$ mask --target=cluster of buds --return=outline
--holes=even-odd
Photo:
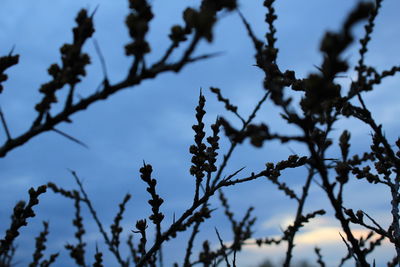
[[[352,173],[355,175],[357,179],[361,179],[365,178],[369,183],[375,183],[373,184],[380,183],[381,181],[378,175],[371,173],[371,168],[370,166],[366,166],[361,169],[357,167],[353,167],[352,169]]]
[[[297,219],[293,225],[289,225],[287,229],[284,232],[283,240],[288,240],[288,238],[298,231],[300,228],[304,226],[304,224],[309,222],[309,220],[314,218],[318,215],[322,216],[323,215],[327,212],[326,211],[322,209],[316,211],[306,214],[307,215],[302,215]]]
[[[170,240],[170,238],[176,238],[178,232],[183,232],[185,231],[194,224],[199,224],[203,222],[207,219],[211,217],[211,213],[215,210],[210,210],[207,205],[203,205],[201,209],[189,217],[185,222],[178,224],[177,223],[172,226],[170,230],[169,234],[166,238],[166,240]]]
[[[27,219],[35,216],[35,212],[33,211],[33,207],[39,203],[38,197],[42,194],[46,192],[47,187],[44,185],[37,187],[36,191],[33,187],[29,191],[29,201],[26,205],[25,201],[20,201],[15,205],[13,213],[11,217],[12,220],[10,228],[6,231],[6,235],[4,239],[0,240],[0,256],[6,254],[15,238],[19,235],[19,229],[22,227],[27,225]]]
[[[19,60],[19,55],[12,55],[12,53],[10,53],[10,54],[6,56],[0,57],[0,93],[2,93],[3,89],[3,85],[2,87],[1,83],[7,80],[8,78],[8,77],[5,73],[4,75],[4,71],[14,65],[18,64]]]
[[[283,170],[287,168],[296,168],[305,165],[307,162],[307,158],[306,156],[300,157],[297,155],[290,155],[287,160],[283,160],[277,163],[275,168],[279,170]]]
[[[318,74],[311,74],[304,80],[305,96],[300,102],[303,112],[308,116],[310,116],[319,123],[323,124],[328,122],[334,107],[342,108],[343,104],[343,100],[341,96],[341,86],[333,81],[338,73],[345,72],[348,68],[347,62],[340,57],[344,50],[353,42],[353,37],[351,30],[357,22],[368,17],[373,7],[370,3],[360,3],[356,9],[352,12],[343,25],[342,31],[338,33],[328,32],[325,35],[320,46],[320,50],[324,55],[324,60],[319,70],[322,72]]]
[[[354,209],[344,209],[345,214],[347,215],[349,220],[353,223],[358,224],[363,224],[364,222],[363,220],[364,216],[364,212],[362,210],[358,210],[355,214],[353,210]]]
[[[207,137],[207,141],[210,145],[206,150],[207,159],[208,163],[205,169],[209,173],[217,171],[217,168],[215,164],[216,163],[218,154],[217,151],[219,148],[219,144],[218,142],[220,138],[218,137],[220,126],[220,122],[218,118],[217,119],[215,123],[211,125],[211,128],[213,132],[212,136]]]
[[[180,230],[184,231],[189,227],[195,223],[197,223],[204,222],[206,218],[207,219],[211,217],[212,210],[209,209],[208,206],[203,206],[199,211],[195,213],[182,225],[182,229]]]
[[[199,254],[199,262],[204,264],[204,266],[211,266],[212,263],[214,258],[215,258],[215,253],[210,249],[210,245],[208,241],[204,241],[202,245],[203,249]]]
[[[304,80],[305,96],[301,101],[300,104],[303,111],[308,115],[314,114],[315,118],[320,122],[324,122],[326,116],[325,114],[330,111],[334,108],[341,97],[340,90],[341,92],[341,86],[333,82],[326,79],[327,78],[318,74],[310,74],[308,78]]]
[[[175,25],[171,27],[171,33],[169,34],[169,38],[177,45],[178,43],[183,42],[187,40],[187,34],[188,34],[191,32],[186,29],[179,25]]]
[[[125,207],[128,201],[130,200],[131,196],[130,194],[126,194],[123,200],[119,205],[119,211],[115,217],[114,220],[113,224],[110,226],[112,237],[111,244],[117,248],[119,247],[120,242],[119,238],[121,233],[123,230],[123,229],[120,225],[121,219],[122,221],[124,210],[125,212]]]
[[[85,232],[83,221],[83,219],[81,215],[80,198],[78,191],[73,191],[75,193],[74,194],[75,217],[72,222],[74,227],[76,228],[75,236],[78,242],[76,245],[71,244],[67,244],[66,243],[65,248],[70,251],[70,255],[72,259],[74,259],[77,265],[81,266],[85,266],[85,249],[86,243],[83,242],[83,236]]]
[[[214,1],[208,0],[204,0],[201,5],[200,10],[196,10],[192,8],[188,8],[184,11],[183,18],[184,18],[186,31],[190,31],[194,29],[197,35],[204,38],[210,43],[213,39],[212,29],[216,21],[216,13],[224,9],[231,11],[237,7],[236,0],[220,0]]]
[[[42,230],[44,231],[40,232],[39,236],[34,239],[36,239],[35,246],[35,251],[33,255],[33,262],[29,265],[32,266],[38,266],[39,264],[40,259],[43,257],[43,252],[46,248],[46,246],[45,244],[47,240],[47,235],[49,234],[48,227],[49,229],[49,225],[48,222],[44,221],[43,224],[44,229]]]
[[[145,40],[145,36],[149,29],[149,22],[153,19],[153,14],[150,6],[146,0],[129,0],[129,6],[132,11],[126,18],[126,24],[129,30],[129,34],[134,41],[125,46],[126,55],[133,55],[138,58],[141,58],[145,54],[150,52],[150,47],[149,43]]]
[[[157,182],[156,179],[151,178],[152,168],[152,166],[144,163],[144,165],[140,170],[141,176],[140,176],[142,180],[148,184],[147,191],[151,196],[152,197],[148,202],[150,205],[152,209],[152,215],[148,218],[156,225],[160,225],[161,221],[164,219],[164,215],[159,211],[160,207],[164,201],[156,192],[156,186]]]
[[[81,81],[81,77],[86,75],[85,67],[90,63],[90,58],[88,54],[82,52],[82,48],[85,42],[91,37],[94,32],[93,20],[93,16],[88,16],[87,11],[83,8],[78,14],[76,20],[77,26],[73,30],[73,40],[72,44],[65,44],[60,48],[62,64],[61,68],[58,64],[52,64],[47,71],[52,78],[52,80],[43,84],[39,90],[44,96],[41,102],[40,102],[34,107],[40,114],[44,114],[50,110],[51,104],[57,102],[56,91],[61,89],[68,84],[73,87]]]
[[[48,184],[47,182],[47,187],[51,189],[54,193],[58,193],[67,198],[74,199],[76,199],[77,197],[81,197],[79,195],[79,192],[75,190],[66,190],[57,186],[57,185],[51,182],[49,182]]]
[[[200,93],[198,105],[196,108],[196,114],[197,124],[193,125],[192,128],[195,133],[194,141],[195,139],[195,145],[191,145],[189,150],[191,154],[193,154],[191,161],[194,164],[190,168],[190,174],[196,177],[196,182],[200,184],[205,175],[204,174],[206,164],[205,163],[207,159],[206,150],[206,146],[203,142],[205,135],[204,128],[203,117],[206,113],[204,109],[205,103],[206,101],[204,96]]]
[[[94,258],[95,258],[95,262],[93,263],[93,267],[104,267],[102,263],[103,263],[103,258],[102,260],[103,254],[99,251],[98,250],[97,245],[96,247],[96,252]]]
[[[346,129],[341,135],[339,139],[339,146],[341,151],[342,157],[342,161],[338,161],[335,167],[335,170],[338,176],[337,175],[336,179],[339,183],[344,184],[348,182],[349,178],[349,174],[351,170],[351,167],[348,162],[348,157],[350,145],[349,141],[350,139],[350,134]]]
[[[171,39],[173,47],[178,47],[179,43],[183,42],[187,40],[188,35],[195,31],[197,39],[204,38],[211,43],[212,39],[212,28],[216,21],[216,13],[224,9],[231,11],[237,7],[236,0],[222,0],[214,1],[204,0],[201,5],[199,10],[192,8],[186,8],[183,13],[184,26],[178,25],[173,25],[170,32],[169,37]]]
[[[267,15],[266,13],[265,21],[268,25],[269,27],[269,31],[266,35],[267,44],[268,44],[266,48],[264,49],[263,54],[268,62],[275,62],[277,57],[278,51],[279,50],[275,47],[275,43],[277,40],[275,36],[276,30],[276,29],[274,25],[274,22],[277,18],[274,7],[273,6],[274,0],[266,0],[265,2],[264,0],[264,5],[268,10]]]
[[[138,245],[138,253],[139,251],[142,255],[142,256],[146,254],[146,242],[147,244],[146,231],[147,227],[148,227],[146,219],[142,219],[144,220],[138,220],[136,223],[136,227],[137,231],[132,231],[135,233],[140,233],[141,237],[140,242]]]
[[[266,168],[263,173],[265,177],[266,177],[273,183],[277,185],[279,190],[283,191],[286,195],[293,199],[299,200],[298,196],[296,195],[294,191],[287,186],[286,183],[282,182],[279,181],[279,177],[281,176],[281,171],[288,168],[296,168],[305,165],[308,161],[307,157],[300,157],[296,155],[290,155],[287,160],[285,160],[278,162],[275,167],[274,164],[270,162],[266,164]]]
[[[218,101],[223,102],[225,105],[225,109],[234,113],[238,113],[237,112],[238,107],[234,105],[231,104],[229,99],[223,97],[219,88],[211,87],[210,86],[210,91],[215,94],[217,95],[217,97]]]

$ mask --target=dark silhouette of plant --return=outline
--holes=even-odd
[[[297,78],[294,70],[281,70],[277,61],[279,50],[276,46],[276,36],[274,0],[265,0],[263,4],[266,10],[265,22],[268,28],[264,41],[258,39],[244,15],[239,12],[250,40],[254,44],[256,65],[264,74],[264,94],[248,116],[243,116],[231,100],[223,96],[223,90],[213,87],[209,89],[231,114],[240,121],[240,127],[234,126],[230,118],[219,116],[210,127],[212,134],[206,138],[206,99],[201,90],[195,111],[194,142],[188,150],[192,156],[189,172],[194,178],[193,200],[181,214],[175,215],[171,224],[164,221],[163,198],[157,191],[157,177],[164,174],[154,174],[152,165],[145,162],[138,172],[148,191],[151,215],[136,221],[127,240],[121,240],[122,224],[131,195],[127,194],[119,205],[119,209],[108,231],[99,216],[77,172],[71,171],[78,189],[67,190],[51,182],[36,189],[29,189],[29,202],[18,201],[11,217],[11,223],[0,243],[0,266],[11,266],[15,248],[14,242],[19,233],[20,228],[28,224],[28,218],[36,216],[32,208],[39,203],[38,197],[49,188],[55,193],[74,201],[75,214],[72,223],[75,228],[75,244],[67,243],[65,248],[77,266],[89,266],[89,262],[94,260],[93,266],[103,266],[103,253],[96,247],[96,254],[88,256],[86,250],[84,219],[81,214],[81,205],[86,206],[99,231],[107,248],[120,266],[163,266],[162,247],[182,232],[190,232],[181,265],[186,267],[195,265],[210,266],[224,265],[235,266],[241,250],[247,245],[254,244],[264,246],[283,243],[287,245],[283,266],[310,266],[292,263],[297,234],[306,223],[318,216],[323,216],[328,206],[305,214],[305,207],[312,183],[316,183],[327,198],[344,233],[341,237],[349,252],[338,260],[339,267],[352,258],[357,266],[375,266],[366,259],[386,238],[396,250],[396,255],[388,262],[388,266],[397,266],[400,261],[399,189],[400,185],[400,139],[392,142],[386,138],[381,124],[377,123],[363,100],[363,95],[370,91],[384,79],[400,71],[397,65],[381,73],[364,62],[375,21],[383,1],[361,2],[349,13],[339,31],[326,33],[319,47],[324,59],[317,71],[304,78]],[[73,30],[73,42],[61,47],[61,65],[53,64],[47,69],[52,78],[38,89],[43,96],[36,106],[37,116],[28,130],[14,138],[7,125],[4,113],[0,110],[1,121],[5,132],[5,141],[0,147],[0,156],[4,157],[14,149],[38,135],[48,131],[54,131],[79,144],[84,143],[56,128],[61,122],[71,122],[71,116],[98,101],[106,99],[120,90],[139,85],[144,80],[155,78],[163,72],[172,71],[178,72],[185,66],[214,55],[193,56],[200,39],[211,43],[218,12],[238,10],[235,0],[202,0],[199,9],[187,8],[183,13],[184,25],[173,25],[170,34],[171,44],[160,59],[151,65],[146,62],[146,55],[151,52],[151,44],[145,39],[153,16],[149,0],[130,0],[126,24],[132,41],[125,46],[126,55],[133,58],[124,80],[114,83],[109,80],[103,63],[104,78],[99,89],[88,97],[76,100],[77,86],[86,74],[85,68],[90,62],[90,57],[81,51],[84,45],[94,32],[93,15],[82,9],[76,18],[77,25]],[[254,237],[254,228],[256,220],[251,206],[239,220],[223,190],[228,187],[251,181],[262,178],[272,183],[297,205],[295,220],[283,232],[280,237]],[[287,158],[266,163],[265,168],[245,174],[244,167],[228,174],[226,168],[236,148],[247,140],[255,147],[261,147],[267,142],[275,140],[285,143],[298,142],[307,148],[307,155],[291,155]],[[385,229],[378,220],[361,210],[354,212],[344,201],[344,186],[356,178],[371,184],[382,184],[390,190],[392,223]],[[217,212],[211,201],[216,194],[231,230],[230,242],[215,229],[219,242],[216,247],[204,239],[201,251],[196,259],[192,257],[195,244],[204,222]],[[337,141],[331,137],[337,121],[354,117],[368,126],[372,132],[370,150],[350,156],[351,132],[345,129]],[[356,24],[367,19],[364,36],[360,39],[359,59],[355,70],[357,78],[346,91],[336,80],[339,75],[349,70],[349,62],[343,58],[343,53],[354,41],[353,29]],[[272,131],[267,122],[256,124],[254,119],[264,104],[269,100],[280,109],[283,121],[299,129],[300,134],[294,135]],[[49,228],[48,222],[43,222],[44,229],[36,239],[36,246],[30,266],[49,266],[55,262],[59,254],[51,254],[47,260],[43,260]],[[306,168],[308,172],[300,194],[280,179],[287,169]],[[0,58],[0,83],[7,80],[5,71],[18,63],[18,56],[11,51],[8,55]],[[59,101],[56,94],[61,90],[68,90],[61,111],[55,112],[52,106]],[[368,236],[357,238],[352,230],[355,224],[371,231]],[[187,44],[179,60],[170,62],[170,57],[177,47]],[[222,128],[229,141],[227,152],[222,155],[220,142]],[[322,251],[316,246],[316,264],[326,267]],[[341,156],[330,156],[334,142],[338,144]],[[293,100],[290,90],[300,93],[302,97],[298,102]],[[141,237],[137,243],[133,243],[133,234]],[[121,249],[122,244],[128,248],[128,253]],[[269,261],[259,266],[272,266]],[[152,237],[150,227],[155,229]],[[4,89],[0,84],[0,94]]]
[[[172,26],[170,35],[171,45],[160,59],[154,63],[149,65],[145,60],[145,55],[151,52],[150,45],[145,39],[149,24],[153,16],[150,4],[145,0],[129,0],[130,12],[125,20],[132,42],[125,46],[126,55],[133,57],[132,64],[123,80],[115,83],[110,83],[103,65],[104,75],[101,87],[88,97],[75,101],[76,95],[75,90],[77,85],[86,74],[85,68],[90,62],[90,56],[82,52],[82,48],[87,40],[91,37],[94,32],[93,17],[95,12],[88,16],[88,10],[82,9],[76,17],[77,26],[73,30],[73,43],[64,45],[60,48],[62,65],[52,64],[47,71],[53,79],[42,85],[39,90],[43,95],[42,100],[34,106],[38,113],[30,128],[17,137],[12,137],[7,126],[4,113],[0,112],[3,125],[7,135],[6,141],[0,147],[0,157],[4,157],[7,153],[15,148],[24,144],[37,135],[47,131],[53,131],[81,144],[78,140],[62,132],[54,127],[63,122],[71,122],[71,115],[87,108],[94,103],[107,98],[121,90],[139,85],[142,81],[155,78],[159,74],[170,71],[178,72],[187,65],[193,62],[212,57],[212,54],[192,56],[200,40],[205,39],[210,43],[212,39],[212,28],[216,21],[216,13],[222,10],[233,10],[236,6],[236,2],[232,0],[224,1],[203,1],[200,9],[187,8],[183,14],[185,25],[176,25]],[[19,55],[13,55],[12,51],[6,56],[0,58],[0,83],[6,80],[5,70],[18,63]],[[52,104],[61,101],[57,99],[56,92],[67,87],[68,93],[64,102],[64,108],[59,112],[52,114]],[[169,63],[170,56],[178,46],[188,43],[179,60]],[[0,94],[4,88],[0,87]]]

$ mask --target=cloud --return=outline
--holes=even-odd
[[[331,217],[326,216],[324,217],[314,218],[302,228],[300,232],[296,236],[296,243],[300,245],[305,244],[309,245],[310,244],[333,243],[343,243],[342,239],[339,235],[346,236],[341,227],[340,227],[335,219]],[[280,214],[269,219],[262,223],[262,228],[267,229],[276,228],[278,225],[281,229],[285,229],[294,222],[294,216],[286,214]],[[353,229],[352,231],[356,238],[364,237],[368,235],[369,230],[365,229]]]
[[[290,214],[279,214],[267,220],[261,224],[261,228],[265,230],[270,229],[274,229],[278,226],[284,229],[291,224],[294,220],[294,216]]]
[[[337,243],[342,242],[340,235],[345,236],[341,228],[337,227],[321,227],[321,228],[309,231],[304,233],[300,233],[296,239],[297,244],[310,244],[310,245],[330,243]],[[352,231],[354,235],[358,238],[367,236],[369,232],[368,230],[357,229]]]
[[[347,249],[340,235],[345,237],[346,235],[333,217],[326,216],[313,219],[298,232],[295,238],[295,251],[294,256],[296,261],[304,259],[314,263],[316,258],[314,248],[317,246],[322,249],[323,256],[328,266],[337,265],[342,257],[346,255]],[[259,246],[255,244],[255,239],[248,241],[248,245],[245,246],[242,254],[240,254],[240,262],[242,266],[251,266],[257,262],[261,262],[267,258],[278,263],[285,257],[287,246],[286,242],[280,243],[279,245]],[[270,229],[278,226],[283,229],[293,223],[294,217],[287,214],[281,214],[265,221],[262,225],[262,229]],[[391,245],[389,241],[385,239],[380,247],[371,255],[370,259],[375,259],[383,263],[384,261],[392,256]],[[369,230],[360,228],[351,230],[356,238],[367,237]],[[269,236],[269,238],[279,238],[280,234],[273,236]],[[375,240],[379,237],[375,235],[370,240]]]

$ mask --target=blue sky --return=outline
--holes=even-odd
[[[194,110],[201,87],[207,99],[205,119],[209,126],[219,114],[230,116],[208,91],[209,86],[219,87],[238,106],[241,113],[247,115],[262,95],[262,73],[254,67],[254,50],[237,13],[223,15],[215,30],[215,39],[213,44],[202,42],[196,53],[223,52],[219,57],[187,66],[178,74],[168,73],[112,96],[109,100],[93,105],[86,111],[73,115],[73,124],[62,124],[59,128],[86,143],[90,149],[85,149],[54,133],[46,133],[33,139],[23,147],[17,148],[0,161],[1,176],[0,191],[1,229],[5,229],[13,206],[18,199],[26,198],[29,187],[52,181],[66,188],[75,188],[73,180],[67,169],[74,169],[83,180],[84,184],[105,225],[110,224],[125,193],[130,192],[133,196],[124,219],[126,233],[133,229],[135,221],[149,215],[145,186],[139,178],[139,169],[143,160],[153,165],[154,175],[159,181],[159,193],[166,201],[163,207],[167,222],[171,222],[173,213],[181,213],[192,199],[194,180],[189,174],[190,161],[189,146],[193,143],[191,126],[195,123]],[[103,51],[111,83],[124,79],[130,60],[124,56],[124,46],[129,40],[124,21],[128,12],[127,1],[54,1],[2,0],[0,11],[0,54],[5,56],[15,44],[15,52],[21,55],[20,64],[8,70],[9,77],[0,101],[12,134],[16,136],[29,127],[34,116],[34,103],[40,99],[39,85],[49,80],[46,70],[51,63],[59,62],[59,48],[63,43],[71,41],[75,15],[82,7],[91,10],[99,6],[95,16],[96,32],[94,36]],[[279,63],[282,69],[292,68],[300,78],[315,70],[314,66],[322,61],[318,52],[319,42],[325,31],[338,29],[346,14],[357,1],[333,0],[310,0],[306,1],[278,1],[275,6],[279,17],[276,26],[278,30]],[[280,231],[294,215],[295,205],[265,179],[225,190],[233,207],[241,217],[249,205],[255,205],[258,218],[255,237],[279,235]],[[18,241],[20,248],[17,258],[27,265],[34,243],[33,237],[41,230],[41,220],[50,220],[49,253],[62,252],[58,266],[66,266],[71,263],[63,247],[66,240],[73,242],[72,203],[50,192],[41,197],[41,205],[36,209],[38,214],[21,233]],[[315,259],[312,248],[317,244],[321,247],[329,266],[338,265],[337,255],[345,254],[345,248],[337,234],[339,230],[325,197],[314,183],[305,209],[312,210],[327,207],[328,215],[315,221],[300,234],[295,252],[298,258]],[[395,0],[385,0],[379,17],[366,61],[381,70],[399,64],[400,59],[398,31],[400,3]],[[169,28],[174,24],[182,23],[181,12],[186,6],[197,6],[199,1],[155,0],[151,2],[156,16],[152,23],[149,38],[153,51],[148,61],[157,59],[168,45]],[[375,113],[377,121],[383,123],[386,135],[393,141],[398,135],[398,78],[390,78],[365,98],[368,105]],[[278,161],[295,151],[301,153],[305,147],[272,143],[260,149],[251,148],[247,143],[237,149],[227,169],[227,174],[246,165],[245,174],[262,169],[266,161]],[[355,209],[362,208],[378,218],[385,226],[389,221],[387,189],[356,181],[348,186],[345,201]],[[84,49],[90,53],[93,63],[88,69],[88,75],[77,90],[84,96],[93,92],[103,78],[100,63],[92,42],[88,42]],[[241,10],[261,39],[265,33],[263,1],[239,1]],[[284,256],[284,246],[261,249],[249,247],[238,257],[242,266],[250,266],[268,257],[278,261]],[[345,121],[338,126],[337,137],[341,132],[340,127],[352,130],[353,153],[360,152],[369,142],[369,130],[353,121]],[[200,241],[208,238],[216,245],[218,240],[212,230],[217,227],[227,242],[230,237],[222,211],[218,210],[215,218],[205,224]],[[278,112],[271,104],[266,104],[255,121],[268,121],[272,128],[286,132],[291,130],[279,119]],[[174,260],[181,262],[183,255],[176,252],[182,250],[186,234],[166,245],[167,262]],[[86,216],[88,249],[92,252],[97,239],[101,250],[105,251],[91,219]],[[302,184],[302,171],[289,172],[283,179],[299,191]],[[375,255],[378,260],[390,258],[394,252],[386,245]],[[345,52],[353,65],[358,58],[355,46]],[[348,86],[354,74],[350,73],[339,82]],[[221,153],[227,149],[227,141],[221,144]],[[360,25],[356,30],[359,37],[363,31]]]

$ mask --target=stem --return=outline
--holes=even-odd
[[[303,188],[303,191],[302,196],[299,202],[299,205],[297,209],[296,218],[294,222],[294,227],[296,227],[300,222],[306,198],[307,198],[312,179],[315,173],[314,173],[313,169],[310,169],[309,172],[306,182]],[[293,232],[288,238],[288,247],[287,249],[285,261],[283,266],[285,267],[289,267],[292,257],[292,251],[295,245],[294,246],[294,241],[295,235],[297,231],[293,231]]]

